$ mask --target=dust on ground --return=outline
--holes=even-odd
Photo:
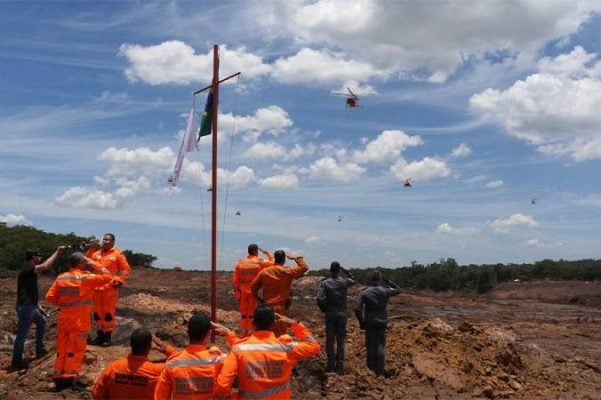
[[[365,367],[364,337],[350,310],[347,339],[345,375],[325,373],[325,336],[323,318],[313,299],[320,278],[307,276],[294,284],[291,316],[304,320],[323,346],[319,357],[298,363],[293,380],[293,398],[314,399],[433,399],[505,398],[526,399],[601,399],[601,309],[601,282],[513,282],[500,285],[485,295],[407,291],[392,299],[389,308],[390,323],[387,336],[385,377],[377,377]],[[134,268],[127,286],[122,289],[113,347],[106,348],[88,346],[77,389],[53,394],[51,373],[54,356],[50,354],[41,360],[32,360],[29,369],[20,372],[8,370],[16,325],[16,315],[14,310],[15,278],[0,279],[0,399],[71,399],[91,398],[90,388],[106,364],[128,353],[129,333],[141,324],[148,327],[164,340],[180,347],[185,346],[185,329],[177,320],[188,317],[193,310],[209,311],[210,273],[202,272]],[[217,276],[217,320],[234,329],[239,317],[231,290],[231,273],[223,272]],[[56,327],[56,310],[47,305],[50,313],[46,339],[51,354],[55,349]],[[34,327],[26,346],[26,355],[32,359]],[[349,310],[353,308],[359,286],[349,292]],[[40,283],[42,295],[53,280],[44,276]],[[216,345],[227,350],[226,342],[216,337]],[[152,352],[150,358],[159,361],[163,359],[161,354]]]

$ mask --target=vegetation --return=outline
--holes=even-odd
[[[87,242],[93,238],[89,237],[81,237],[73,233],[65,234],[58,234],[48,233],[32,227],[22,225],[11,227],[7,226],[6,223],[0,223],[0,270],[16,271],[23,265],[26,249],[31,248],[39,248],[45,259],[51,255],[59,245],[66,245],[71,246],[74,250],[80,248],[81,244]],[[135,253],[130,250],[123,250],[124,254],[128,260],[129,264],[133,266],[137,266],[152,267],[152,263],[157,259],[154,256],[141,253]],[[54,262],[53,269],[55,273],[60,273],[68,269],[68,258],[64,255],[62,255]]]
[[[362,283],[367,283],[372,273],[377,270],[381,270],[385,277],[405,288],[420,289],[429,289],[435,291],[445,291],[449,290],[462,291],[476,291],[482,293],[489,291],[499,283],[515,280],[525,281],[545,279],[556,280],[596,280],[601,279],[601,260],[595,260],[589,259],[573,261],[560,260],[556,261],[546,259],[532,264],[511,264],[477,265],[473,264],[461,266],[451,257],[425,266],[413,261],[411,266],[393,269],[384,269],[379,267],[362,269],[351,269],[352,274]],[[310,275],[328,275],[328,270],[323,269],[316,271],[311,271]]]

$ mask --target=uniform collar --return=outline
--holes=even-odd
[[[259,330],[252,333],[252,336],[256,337],[260,339],[264,339],[271,338],[271,337],[275,338],[275,335],[273,331],[265,330]]]

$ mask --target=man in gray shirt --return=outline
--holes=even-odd
[[[390,297],[400,294],[401,291],[398,285],[382,277],[381,272],[377,271],[372,274],[369,286],[363,289],[360,294],[355,309],[355,314],[359,322],[361,329],[365,329],[365,337],[367,353],[367,366],[378,375],[384,375],[386,331],[388,321],[386,309]]]
[[[346,270],[340,266],[339,262],[333,261],[330,268],[330,277],[323,279],[320,283],[317,293],[317,301],[321,311],[325,313],[326,335],[326,350],[328,363],[327,370],[329,373],[335,371],[340,374],[344,373],[344,357],[347,316],[347,311],[346,307],[347,299],[347,289],[356,283],[354,277]],[[342,270],[348,277],[344,278],[339,275]],[[336,340],[336,353],[333,345]]]

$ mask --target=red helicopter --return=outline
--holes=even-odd
[[[409,178],[405,180],[403,186],[407,188],[411,188],[413,184],[412,178]]]
[[[332,93],[333,95],[346,96],[346,101],[345,103],[347,108],[362,108],[362,106],[360,103],[358,96],[354,93],[352,91],[349,87],[347,87],[348,93]]]

